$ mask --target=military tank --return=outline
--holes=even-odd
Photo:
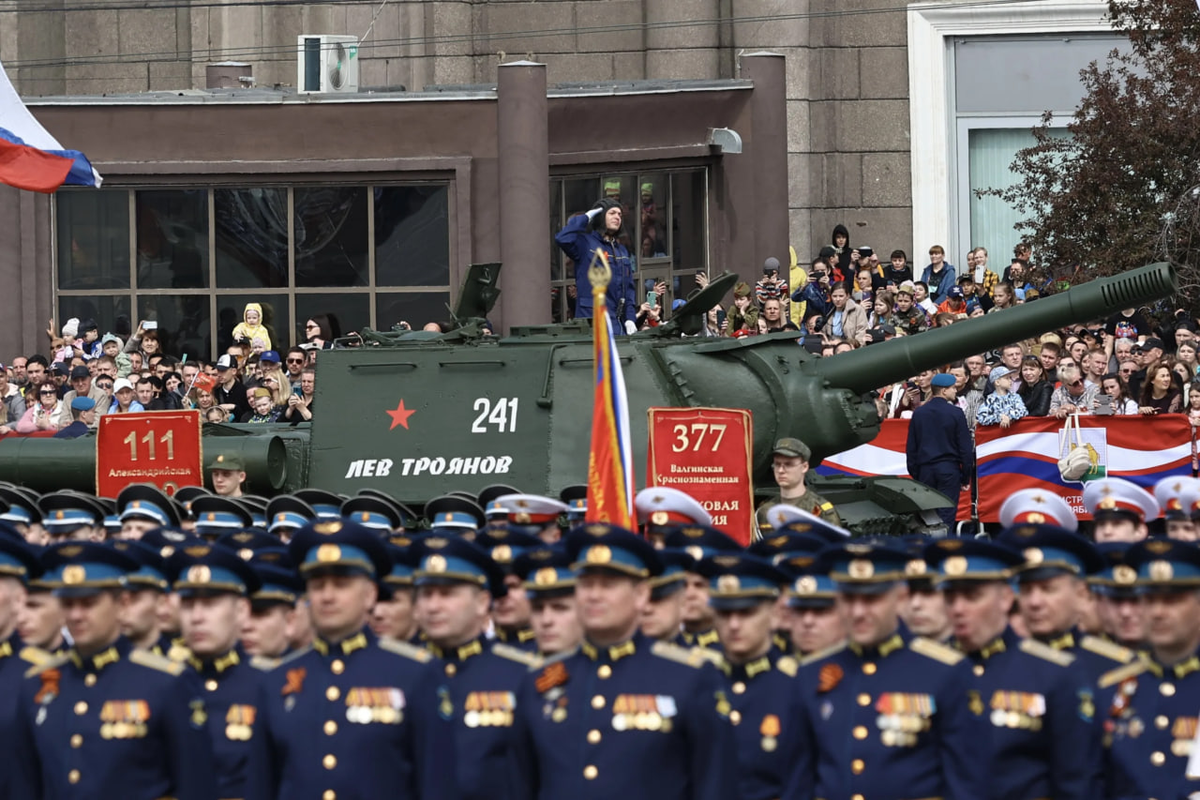
[[[593,388],[591,321],[520,327],[504,338],[490,336],[482,321],[497,300],[498,263],[472,266],[455,313],[459,326],[449,333],[364,331],[344,348],[321,352],[313,423],[296,426],[205,425],[204,452],[239,452],[246,462],[251,491],[268,496],[310,486],[351,494],[370,486],[414,506],[453,490],[477,491],[490,483],[506,483],[530,492],[554,495],[564,486],[586,482]],[[774,487],[769,458],[774,440],[788,435],[803,439],[811,448],[814,468],[825,457],[873,440],[881,423],[869,392],[929,369],[1053,329],[1100,317],[1170,295],[1177,289],[1173,267],[1159,263],[1088,283],[1058,295],[912,337],[903,337],[827,358],[814,357],[787,332],[740,339],[697,338],[705,315],[739,280],[732,272],[714,279],[662,326],[618,340],[618,352],[628,392],[636,482],[644,485],[648,407],[741,407],[753,413],[753,469],[756,485],[767,492]],[[940,495],[906,478],[814,478],[813,487],[834,502],[845,522],[857,533],[900,534],[938,525],[933,510],[947,504]],[[0,478],[43,491],[64,488],[94,491],[96,468],[95,439],[8,439],[0,441]]]

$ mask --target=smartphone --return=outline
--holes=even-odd
[[[652,307],[657,304],[657,294],[653,291],[648,291],[646,297],[646,303]]]
[[[1096,395],[1097,405],[1094,413],[1097,415],[1114,415],[1113,400],[1112,396],[1102,394]]]
[[[156,330],[158,327],[157,321],[151,320],[143,322],[143,330]]]
[[[298,383],[292,387],[291,393],[298,396],[302,396],[303,392],[302,388]]]

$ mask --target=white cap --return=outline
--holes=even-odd
[[[1183,504],[1183,496],[1184,492],[1200,485],[1200,479],[1182,475],[1164,477],[1155,484],[1153,493],[1156,500],[1164,514],[1173,511],[1190,514],[1190,510]]]
[[[1140,517],[1143,522],[1153,521],[1160,516],[1159,506],[1153,495],[1133,482],[1123,479],[1110,477],[1089,482],[1084,486],[1083,503],[1088,512],[1094,516],[1099,512],[1124,512]]]
[[[1074,532],[1078,527],[1078,520],[1072,507],[1059,495],[1051,491],[1035,488],[1029,488],[1016,491],[1003,501],[999,513],[999,523],[1006,528],[1018,524],[1044,524],[1056,526]]]
[[[712,526],[712,518],[699,502],[681,490],[662,486],[645,488],[635,495],[635,507],[639,524],[649,523],[662,526],[685,525],[697,525]]]
[[[119,378],[114,381],[113,388],[114,393],[118,392],[123,389],[134,389],[133,384],[126,378]]]

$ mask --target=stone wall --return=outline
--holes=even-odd
[[[364,33],[379,14],[360,51],[360,83],[364,88],[493,83],[500,62],[528,58],[548,64],[549,83],[620,80],[737,77],[739,55],[766,48],[788,58],[788,156],[790,235],[802,261],[817,251],[838,221],[848,225],[854,243],[912,251],[910,150],[905,13],[891,0],[436,0],[421,2],[344,2],[298,6],[227,6],[207,2],[187,8],[144,10],[70,10],[70,0],[39,0],[38,11],[0,11],[0,56],[21,93],[29,95],[87,95],[205,87],[205,64],[225,60],[250,61],[258,86],[295,85],[295,37],[302,33]],[[722,265],[755,274],[755,265]]]

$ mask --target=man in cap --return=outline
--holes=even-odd
[[[634,505],[640,532],[657,548],[661,548],[666,535],[675,528],[682,525],[700,525],[707,526],[712,524],[712,517],[703,507],[701,503],[683,491],[670,487],[648,487],[635,494]]]
[[[803,658],[844,644],[847,634],[846,623],[837,606],[836,587],[828,574],[816,570],[817,557],[814,552],[793,552],[783,557],[776,565],[792,578],[786,594],[789,624],[787,639],[792,651]]]
[[[1004,530],[998,541],[1024,555],[1025,564],[1014,572],[1018,583],[1021,614],[1031,637],[1055,649],[1075,655],[1078,666],[1094,681],[1103,673],[1136,657],[1132,651],[1092,635],[1082,633],[1079,626],[1082,613],[1091,603],[1085,576],[1099,570],[1104,564],[1092,543],[1075,533],[1046,524],[1017,524]]]
[[[18,705],[23,673],[48,659],[46,653],[29,644],[17,632],[19,616],[26,597],[25,586],[31,578],[36,578],[42,569],[34,552],[11,527],[0,522],[0,747],[4,753],[11,753],[18,747],[14,737],[18,736]],[[11,792],[11,770],[0,771],[0,797],[16,797]]]
[[[102,523],[104,516],[103,510],[98,504],[95,498],[66,490],[42,496],[40,503],[44,528],[52,541],[76,540],[81,541],[104,541],[105,533]]]
[[[661,573],[649,579],[650,593],[649,599],[643,611],[640,626],[641,633],[650,639],[664,641],[685,647],[692,646],[684,639],[682,630],[687,573],[695,571],[695,561],[687,551],[665,547],[657,552],[662,566]]]
[[[173,555],[167,567],[173,578],[173,587],[181,602],[181,622],[184,641],[191,654],[186,662],[203,687],[204,704],[208,717],[208,730],[217,766],[218,797],[253,797],[251,786],[260,780],[252,777],[267,767],[265,740],[258,723],[258,707],[260,703],[259,673],[271,665],[269,660],[255,663],[238,644],[239,632],[249,614],[249,596],[259,588],[258,576],[248,563],[233,551],[217,545],[186,547]]]
[[[536,637],[538,651],[544,658],[571,652],[580,645],[583,636],[574,595],[577,577],[570,565],[570,559],[563,545],[554,545],[529,550],[516,559],[514,570],[522,578],[532,606],[532,627]]]
[[[458,755],[457,798],[472,800],[502,796],[519,797],[522,789],[509,783],[497,786],[496,775],[511,775],[517,763],[517,738],[513,724],[517,708],[515,690],[530,667],[538,663],[537,657],[510,645],[489,642],[484,635],[491,603],[507,591],[504,573],[480,545],[457,536],[428,535],[419,542],[420,563],[413,576],[417,594],[417,614],[423,632],[454,702],[455,751]],[[448,772],[442,779],[452,785]]]
[[[194,519],[193,533],[207,540],[214,540],[229,533],[241,531],[251,526],[252,518],[249,510],[233,498],[218,494],[198,496],[189,503],[190,514]],[[220,470],[212,470],[211,474],[215,477]],[[275,544],[280,544],[276,539]]]
[[[215,401],[229,416],[230,420],[236,420],[251,411],[246,388],[239,380],[237,359],[228,353],[220,356],[216,361],[217,383],[212,392]]]
[[[1148,536],[1148,523],[1159,516],[1158,503],[1150,493],[1128,480],[1109,477],[1087,482],[1083,489],[1083,505],[1094,521],[1093,530],[1094,539],[1097,543],[1113,541],[1140,541]]]
[[[600,200],[585,214],[577,214],[569,218],[566,224],[555,236],[556,243],[573,265],[577,296],[575,315],[576,319],[589,318],[594,315],[593,292],[588,276],[589,269],[598,253],[604,253],[612,274],[607,290],[606,305],[616,335],[635,332],[638,302],[635,296],[635,278],[632,260],[628,249],[622,241],[624,211],[619,199],[608,194],[606,182],[606,197]]]
[[[937,373],[931,380],[932,397],[914,411],[909,426],[906,447],[907,472],[918,481],[945,496],[950,504],[937,510],[949,534],[953,534],[960,490],[967,491],[975,469],[974,447],[963,411],[955,405],[957,394],[955,377],[948,373]]]
[[[504,497],[521,493],[516,488],[503,484],[493,484],[483,488],[476,496],[476,502],[484,511],[488,528],[507,525],[508,515],[508,510],[504,503],[499,501]]]
[[[646,581],[662,569],[653,546],[632,532],[602,523],[592,523],[573,530],[566,539],[568,553],[579,575],[575,593],[585,639],[578,650],[526,675],[519,690],[517,710],[526,736],[522,774],[533,798],[616,797],[638,800],[667,797],[714,800],[738,796],[736,752],[729,719],[732,708],[716,673],[699,654],[662,642],[652,642],[637,630],[651,589]]]
[[[220,496],[234,498],[243,496],[243,486],[246,480],[245,462],[240,454],[232,453],[217,454],[215,459],[208,464],[207,469],[214,492]]]
[[[797,660],[773,648],[772,631],[775,603],[788,577],[763,559],[747,554],[719,554],[701,561],[696,568],[710,580],[710,602],[714,608],[724,656],[720,664],[730,696],[730,719],[735,725],[741,794],[743,800],[762,800],[797,796],[810,787],[801,783],[803,757],[797,750],[805,745],[799,726],[799,694],[793,681],[799,667]]]
[[[94,385],[91,372],[87,366],[75,366],[70,373],[70,384],[72,388],[63,397],[64,406],[74,409],[72,401],[78,398],[90,398],[93,402],[92,406],[95,410],[89,421],[85,421],[89,429],[95,430],[98,417],[108,412],[111,401],[107,394],[99,387]]]
[[[282,495],[272,499],[267,506],[268,533],[275,536],[279,537],[283,545],[289,543],[295,531],[316,519],[316,512],[308,503],[291,495]]]
[[[909,592],[907,602],[901,612],[902,619],[913,633],[947,645],[951,637],[951,624],[946,601],[941,588],[921,554],[930,539],[920,535],[905,538],[911,558],[904,569]]]
[[[370,610],[378,596],[378,581],[391,570],[383,543],[373,531],[354,522],[339,519],[316,522],[298,530],[287,550],[306,582],[315,636],[311,646],[296,652],[263,677],[257,734],[266,734],[271,763],[260,772],[267,785],[254,787],[261,797],[335,797],[341,800],[363,800],[388,795],[439,799],[457,797],[445,775],[453,773],[455,760],[449,695],[428,653],[409,644],[376,638],[367,626]]]
[[[164,607],[171,603],[170,589],[165,562],[157,549],[140,541],[119,540],[112,543],[113,547],[136,561],[139,568],[126,576],[126,586],[129,591],[129,602],[122,611],[121,626],[122,635],[129,639],[135,648],[149,651],[160,656],[181,662],[183,655],[170,637],[163,633],[161,625],[165,616]]]
[[[1097,603],[1097,609],[1103,632],[1103,637],[1109,641],[1135,652],[1146,649],[1146,616],[1141,600],[1142,589],[1136,584],[1136,570],[1128,564],[1127,555],[1133,543],[1125,542],[1108,542],[1096,546],[1104,564],[1103,568],[1087,576],[1087,583]]]
[[[95,428],[98,410],[95,401],[85,395],[73,398],[68,404],[65,400],[63,404],[70,408],[73,421],[55,433],[53,438],[67,439],[80,437],[86,434],[91,430]]]
[[[587,511],[587,486],[583,484],[573,484],[562,489],[559,498],[568,507],[566,513],[567,525],[569,529],[583,522]]]
[[[260,584],[258,590],[250,594],[250,609],[240,631],[240,641],[246,653],[254,658],[280,660],[291,652],[289,633],[302,613],[298,606],[304,591],[304,584],[297,575],[285,550],[281,549],[261,549],[254,552],[249,563],[256,573]],[[307,607],[302,614],[307,615]]]
[[[125,488],[118,495],[116,505],[122,526],[117,538],[138,540],[153,529],[162,527],[169,528],[178,528],[180,521],[178,509],[174,502],[155,486],[147,484],[135,484]]]
[[[0,485],[0,522],[10,524],[29,544],[42,545],[49,543],[49,536],[43,525],[38,495],[27,489],[9,484]]]
[[[506,526],[502,528],[491,528],[476,536],[475,542],[489,554],[496,565],[504,574],[504,584],[507,591],[494,598],[491,614],[494,636],[497,641],[531,653],[538,649],[534,631],[531,624],[532,612],[530,597],[525,589],[523,576],[514,568],[515,560],[525,552],[543,547],[544,542],[535,535],[523,532],[519,527]]]
[[[704,575],[694,569],[686,572],[683,602],[683,625],[682,638],[686,646],[719,649],[719,635],[714,625],[715,612],[709,601],[709,581]],[[682,550],[692,557],[693,562],[722,553],[732,553],[741,551],[741,547],[734,539],[718,529],[701,525],[685,525],[672,530],[664,540],[667,548]]]
[[[506,510],[506,525],[508,529],[538,537],[543,543],[552,544],[562,539],[562,533],[558,523],[559,517],[568,511],[567,505],[561,501],[542,496],[526,494],[507,494],[495,499]]]
[[[1200,776],[1186,770],[1197,726],[1197,710],[1200,706],[1200,549],[1190,543],[1151,538],[1132,546],[1127,555],[1128,565],[1136,570],[1147,615],[1149,651],[1144,657],[1105,673],[1100,679],[1097,707],[1105,726],[1107,751],[1104,797],[1189,797],[1200,788]]]
[[[1020,553],[990,541],[946,537],[930,543],[923,552],[945,594],[952,620],[955,646],[968,655],[975,678],[967,706],[984,726],[984,735],[972,741],[982,752],[992,797],[1091,800],[1097,795],[1100,766],[1100,729],[1094,724],[1095,700],[1087,677],[1073,666],[1074,657],[1032,639],[1020,639],[1008,625],[1008,611],[1014,600],[1009,578],[1025,562]]]
[[[181,665],[134,647],[120,632],[120,616],[129,599],[124,578],[139,567],[133,559],[102,543],[68,542],[51,546],[43,560],[47,580],[62,600],[73,645],[65,656],[50,660],[28,672],[20,696],[22,740],[7,768],[15,774],[12,797],[70,798],[121,796],[209,800],[216,796],[215,763],[205,730],[205,708]]]
[[[18,633],[24,643],[55,656],[62,655],[69,645],[63,634],[66,623],[65,615],[60,601],[53,593],[52,588],[38,578],[32,576],[26,584],[24,602],[19,610],[17,619]],[[40,564],[37,572],[41,572]]]
[[[912,636],[898,616],[908,590],[903,580],[909,554],[888,541],[855,541],[832,545],[821,553],[816,570],[827,570],[837,587],[839,605],[848,624],[848,643],[811,655],[802,662],[797,681],[804,707],[800,720],[808,740],[802,765],[803,781],[815,797],[932,797],[977,798],[989,796],[972,734],[977,726],[968,707],[971,673],[961,653],[925,638]]]
[[[779,493],[760,504],[757,510],[761,511],[778,504],[788,504],[809,512],[835,525],[842,525],[841,519],[832,503],[806,486],[805,481],[809,468],[811,449],[798,438],[786,437],[777,441],[773,450],[772,466],[775,479],[779,487]]]
[[[487,521],[483,510],[473,500],[457,495],[451,494],[435,498],[425,504],[424,515],[432,530],[441,530],[449,535],[459,535],[473,539],[478,530],[486,526]]]
[[[392,562],[392,569],[383,581],[386,594],[381,594],[371,612],[370,625],[376,635],[423,646],[415,611],[414,573],[419,561],[415,546],[409,537],[397,534],[389,538],[387,549]]]

